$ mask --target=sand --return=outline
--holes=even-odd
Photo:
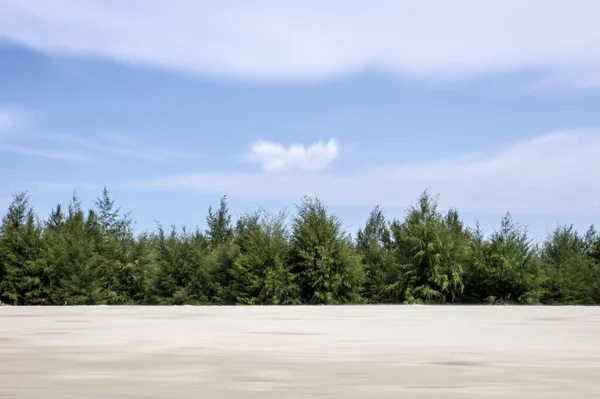
[[[600,398],[600,308],[589,307],[429,306],[367,306],[333,307],[310,307],[0,307],[0,398],[223,398],[267,398],[288,399],[310,397],[333,398],[446,398],[538,398]]]

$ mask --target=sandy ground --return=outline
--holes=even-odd
[[[396,306],[322,307],[78,307],[32,308],[0,307],[0,398],[219,398],[265,398],[290,399],[304,397],[351,398],[511,398],[600,398],[600,307],[456,307]]]

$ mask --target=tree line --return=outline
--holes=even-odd
[[[136,233],[130,213],[122,213],[105,188],[92,208],[84,210],[79,198],[74,194],[67,208],[58,204],[44,220],[35,214],[26,192],[16,194],[3,217],[0,229],[0,302],[16,305],[73,305],[116,304],[179,305],[183,304],[256,305],[398,303],[494,303],[498,301],[525,304],[600,304],[600,236],[593,227],[581,235],[571,226],[559,226],[541,243],[533,243],[524,227],[513,221],[508,212],[502,219],[499,229],[486,238],[479,226],[466,227],[457,210],[439,211],[437,197],[425,191],[400,220],[388,220],[380,208],[376,206],[354,238],[344,231],[341,220],[318,198],[304,197],[290,219],[284,211],[274,214],[259,210],[233,220],[225,196],[215,210],[210,206],[206,220],[206,231],[158,227],[152,232]]]

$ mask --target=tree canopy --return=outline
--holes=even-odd
[[[525,304],[600,304],[600,237],[593,225],[582,235],[572,226],[557,226],[542,243],[534,243],[528,236],[527,229],[515,222],[509,212],[502,218],[498,229],[486,237],[478,225],[467,227],[456,209],[440,210],[437,197],[425,190],[401,219],[389,220],[378,205],[374,208],[354,238],[344,229],[342,221],[319,198],[303,197],[293,215],[282,212],[273,214],[261,210],[232,218],[226,196],[222,197],[216,209],[208,208],[205,230],[157,226],[154,232],[136,233],[131,213],[123,213],[105,188],[90,209],[85,209],[75,193],[67,206],[57,205],[45,219],[34,213],[28,193],[17,193],[2,218],[0,226],[0,302],[16,305],[166,304],[214,304],[247,305],[395,303],[493,303],[497,301]]]

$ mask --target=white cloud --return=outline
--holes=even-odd
[[[496,152],[416,164],[384,165],[366,168],[351,176],[341,176],[329,173],[304,171],[289,171],[285,173],[201,173],[178,175],[131,183],[131,187],[164,190],[182,189],[229,195],[233,198],[298,200],[302,195],[318,195],[330,205],[372,206],[378,203],[384,206],[405,206],[412,203],[426,186],[441,194],[441,205],[456,206],[466,212],[520,212],[530,214],[600,214],[597,202],[600,198],[600,133],[589,131],[562,131],[548,134],[535,139],[514,144]]]
[[[258,0],[247,2],[232,0],[213,1],[179,0],[175,3],[165,0],[126,1],[62,0],[58,2],[43,0],[4,0],[0,6],[0,37],[50,53],[98,56],[136,64],[147,64],[186,72],[260,79],[300,79],[323,78],[373,67],[408,75],[439,79],[520,70],[541,70],[548,73],[541,84],[586,86],[600,84],[600,30],[597,26],[600,4],[597,0],[449,0],[332,0],[321,2]]]
[[[293,144],[286,148],[283,145],[271,142],[263,141],[258,142],[252,145],[250,150],[249,159],[260,164],[266,172],[278,172],[295,169],[300,170],[321,170],[328,166],[338,155],[338,143],[334,140],[329,140],[326,144],[320,141],[307,147],[299,144]]]

